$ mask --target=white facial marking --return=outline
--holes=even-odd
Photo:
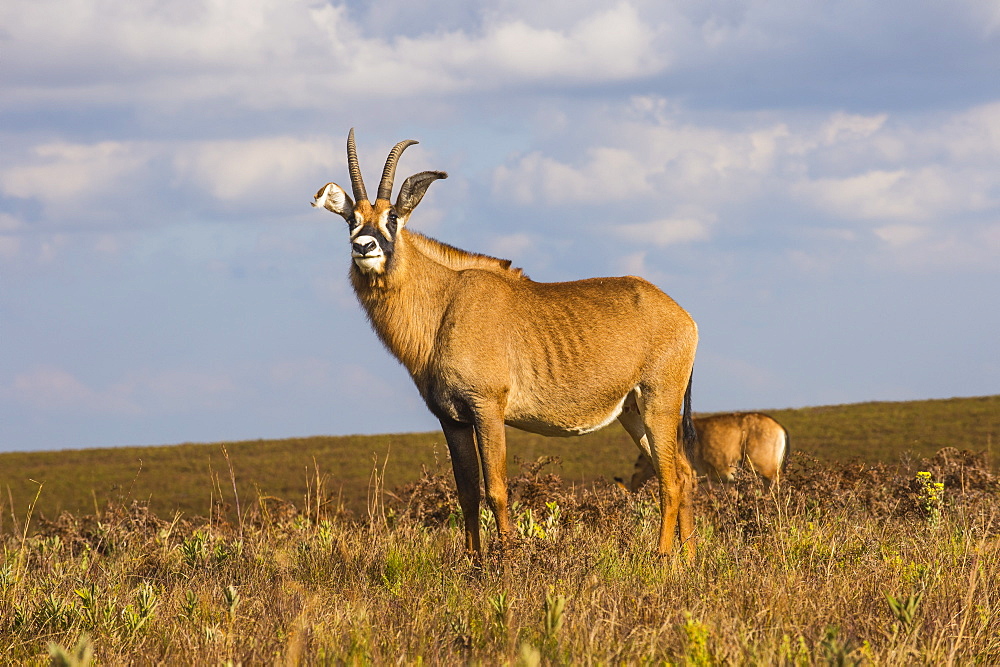
[[[393,242],[393,234],[389,230],[388,226],[389,218],[387,212],[380,222],[379,227],[383,234],[389,242]]]
[[[352,257],[378,257],[384,254],[376,239],[374,237],[367,235],[362,235],[352,239]],[[373,244],[373,248],[365,252],[359,252],[353,247],[357,245],[362,247],[369,244]]]
[[[362,235],[352,239],[352,257],[356,265],[364,272],[369,273],[374,272],[379,273],[384,269],[385,261],[384,253],[377,240],[373,237],[369,235]],[[373,248],[363,253],[358,251],[355,247],[357,244],[363,247],[371,243],[375,245]]]
[[[385,262],[385,258],[382,254],[377,256],[369,256],[365,257],[355,256],[354,261],[360,270],[366,273],[383,273]]]

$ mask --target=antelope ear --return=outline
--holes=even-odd
[[[354,207],[354,203],[350,196],[339,186],[334,183],[328,183],[317,192],[312,203],[312,207],[317,207],[324,208],[341,216],[350,221],[353,217]]]
[[[439,171],[424,171],[408,177],[402,184],[395,206],[399,218],[405,221],[422,199],[431,183],[438,179],[447,179],[447,173]]]

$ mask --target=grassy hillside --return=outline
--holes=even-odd
[[[981,397],[905,402],[876,402],[772,411],[768,412],[789,430],[793,448],[825,460],[842,460],[856,457],[868,462],[894,462],[901,456],[928,457],[945,446],[990,452],[993,464],[997,461],[992,451],[1000,439],[1000,396]]]
[[[62,511],[90,512],[110,501],[147,503],[152,511],[164,517],[181,510],[186,516],[207,515],[216,501],[234,505],[233,477],[244,509],[262,496],[274,496],[300,503],[319,478],[350,510],[363,514],[374,469],[384,476],[383,487],[391,490],[420,477],[422,466],[448,469],[447,447],[440,432],[427,433],[305,438],[224,443],[0,454],[0,530],[11,528],[12,516],[21,519],[38,492],[37,511],[51,518]],[[929,456],[943,446],[989,452],[1000,435],[1000,396],[893,403],[869,403],[768,412],[789,428],[794,452],[803,452],[829,462],[859,457],[868,462],[894,462],[903,456]],[[516,458],[531,461],[544,454],[561,457],[560,475],[568,483],[588,483],[599,477],[629,476],[637,450],[622,429],[616,425],[581,438],[556,439],[508,430],[510,471],[517,471]]]

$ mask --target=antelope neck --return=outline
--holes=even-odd
[[[427,258],[409,242],[405,229],[399,231],[392,258],[384,275],[376,277],[367,276],[352,263],[351,280],[356,294],[378,336],[393,355],[404,365],[414,378],[423,376],[431,356],[438,329],[448,303],[446,295],[451,291],[458,273]]]

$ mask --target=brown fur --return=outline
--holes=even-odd
[[[692,470],[676,437],[697,344],[697,327],[689,315],[668,296],[648,282],[636,277],[597,278],[563,283],[541,283],[530,280],[507,261],[464,251],[407,231],[404,226],[414,205],[401,197],[393,209],[386,200],[377,200],[374,206],[356,206],[339,186],[330,183],[317,193],[317,204],[344,216],[356,230],[359,218],[371,234],[384,232],[391,251],[381,270],[355,260],[350,271],[351,283],[378,337],[409,371],[422,397],[441,423],[449,447],[465,522],[467,549],[481,551],[479,516],[481,467],[487,498],[502,538],[512,532],[507,504],[505,424],[547,435],[576,435],[594,430],[618,418],[643,452],[648,452],[659,473],[662,503],[659,553],[670,553],[677,527],[689,559],[693,559]],[[399,216],[399,232],[390,235],[390,214]],[[402,190],[411,193],[410,181],[433,171],[408,178]]]
[[[778,484],[789,452],[789,440],[787,432],[776,420],[761,412],[721,414],[693,419],[698,439],[690,458],[698,475],[707,476],[710,481],[732,482],[737,469],[744,466],[761,476],[767,485]],[[629,484],[630,490],[636,491],[648,480],[655,476],[650,458],[641,453],[636,462],[634,473]]]

